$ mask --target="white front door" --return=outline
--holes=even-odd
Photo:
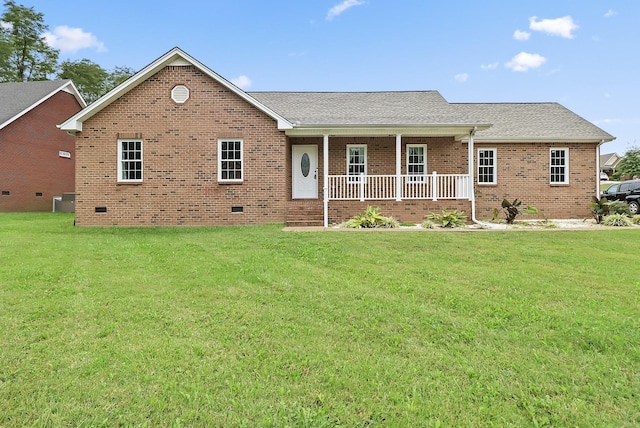
[[[292,199],[318,199],[318,145],[292,145]]]

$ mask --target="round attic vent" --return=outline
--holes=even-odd
[[[189,97],[189,90],[186,86],[182,85],[178,85],[173,88],[171,92],[171,96],[174,102],[178,103],[182,103],[186,102]]]

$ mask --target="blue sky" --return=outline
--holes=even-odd
[[[633,0],[307,0],[147,1],[135,0],[16,0],[21,4],[44,14],[49,44],[61,50],[61,59],[79,60],[85,57],[109,70],[122,65],[138,70],[177,45],[216,72],[249,91],[343,91],[438,90],[449,102],[559,102],[618,138],[602,147],[602,153],[615,152],[622,154],[631,147],[640,146],[640,61],[638,54],[640,43],[640,2]]]

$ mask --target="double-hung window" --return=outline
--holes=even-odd
[[[423,182],[427,169],[427,146],[422,144],[407,144],[407,153],[406,157],[408,181],[413,182]]]
[[[496,149],[479,149],[478,154],[477,163],[478,167],[477,178],[479,184],[497,184],[496,165]]]
[[[242,182],[243,178],[243,140],[239,139],[220,139],[218,142],[218,182]]]
[[[140,139],[122,139],[118,141],[118,182],[143,182],[143,141]]]
[[[550,184],[569,184],[569,150],[566,148],[550,148]]]
[[[358,182],[361,175],[362,174],[366,175],[367,171],[367,145],[347,145],[347,173],[350,182]]]

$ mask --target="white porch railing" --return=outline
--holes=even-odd
[[[328,200],[392,200],[396,199],[397,188],[396,183],[397,175],[367,175],[363,174],[359,176],[335,175],[328,176]],[[420,176],[414,175],[401,175],[401,199],[469,199],[469,175],[463,174],[434,174]]]

